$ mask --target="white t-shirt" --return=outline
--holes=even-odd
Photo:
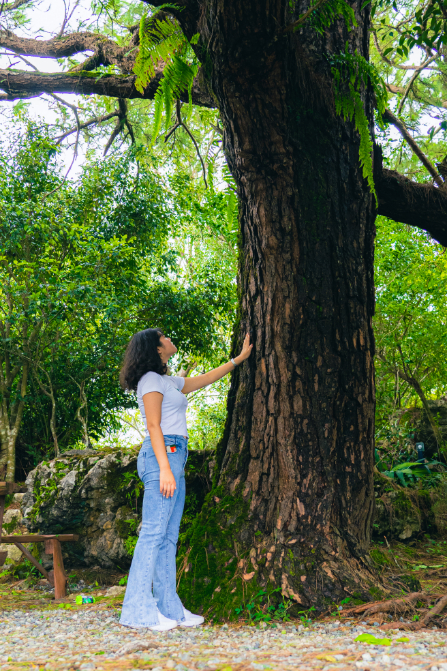
[[[139,381],[137,387],[137,398],[140,411],[143,418],[144,426],[147,436],[150,436],[147,427],[143,396],[150,392],[160,392],[163,396],[161,414],[161,427],[163,435],[169,435],[173,434],[178,435],[187,436],[186,411],[188,404],[187,398],[181,391],[185,383],[185,378],[176,376],[160,375],[152,371],[143,375]]]

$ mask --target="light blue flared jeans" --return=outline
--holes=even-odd
[[[165,446],[175,446],[175,451],[167,450],[169,463],[176,482],[176,489],[172,497],[167,498],[160,493],[160,469],[149,437],[145,438],[138,457],[137,465],[139,477],[144,482],[144,493],[141,531],[135,549],[121,614],[120,624],[131,627],[147,627],[158,623],[157,607],[164,616],[180,622],[184,620],[183,606],[176,592],[176,553],[179,529],[185,503],[185,475],[184,470],[187,459],[187,438],[177,435],[165,435]]]

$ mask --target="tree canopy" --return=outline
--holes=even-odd
[[[75,152],[80,138],[90,142],[104,139],[106,151],[121,136],[131,143],[142,143],[154,149],[161,133],[179,161],[189,160],[205,173],[213,170],[223,131],[219,124],[216,101],[211,92],[206,73],[206,49],[202,43],[193,0],[171,4],[131,0],[112,0],[85,6],[81,3],[67,4],[61,27],[46,39],[33,36],[42,17],[31,2],[9,3],[2,6],[0,42],[6,67],[2,70],[3,101],[12,102],[43,95],[61,111],[56,123],[58,141],[75,140]],[[338,77],[352,76],[352,97],[363,81],[374,89],[380,129],[378,136],[390,167],[382,168],[380,151],[375,152],[374,181],[378,199],[378,212],[399,221],[424,228],[443,245],[447,243],[443,157],[447,154],[445,138],[447,97],[443,56],[445,37],[445,9],[442,2],[416,1],[410,3],[377,0],[363,7],[367,13],[371,7],[371,59],[367,67],[359,56],[344,52],[331,61],[335,97],[340,103],[339,113],[350,114],[349,95],[338,93]],[[309,6],[305,13],[296,2],[289,3],[274,33],[273,42],[291,33],[300,34],[308,23],[316,33],[327,31],[335,20],[355,26],[358,20],[346,1],[326,0]],[[84,94],[84,98],[74,105],[60,98],[59,93]],[[40,72],[37,59],[48,59],[54,63],[54,72]],[[361,124],[359,107],[355,123],[360,131]],[[260,42],[267,51],[272,44]]]

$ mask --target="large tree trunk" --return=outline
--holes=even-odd
[[[196,607],[212,594],[216,612],[228,614],[247,588],[249,594],[261,586],[282,587],[282,594],[303,605],[331,603],[357,592],[367,597],[365,589],[371,582],[368,553],[374,506],[373,473],[374,392],[372,315],[374,308],[373,266],[374,202],[359,165],[359,137],[352,123],[336,115],[331,94],[331,73],[322,51],[343,52],[346,40],[364,56],[368,55],[368,16],[356,6],[359,27],[349,33],[341,22],[328,41],[307,28],[298,34],[276,35],[285,21],[288,3],[256,0],[208,0],[200,33],[208,48],[210,85],[219,103],[225,130],[225,147],[228,164],[238,184],[241,223],[239,285],[240,313],[235,335],[235,353],[248,329],[254,341],[253,355],[234,373],[229,398],[226,434],[219,453],[218,486],[196,526],[188,557],[181,562],[182,588]],[[366,110],[372,120],[371,104],[366,91]]]

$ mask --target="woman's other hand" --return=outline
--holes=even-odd
[[[250,337],[249,333],[247,333],[244,340],[241,353],[234,359],[235,361],[238,365],[248,358],[250,355],[254,344],[250,344]]]
[[[161,494],[167,498],[172,497],[176,488],[176,482],[170,467],[167,469],[160,469],[160,490]]]

